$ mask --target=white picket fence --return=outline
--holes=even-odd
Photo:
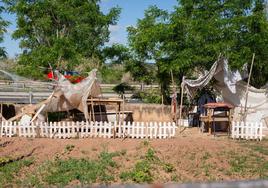
[[[139,138],[158,139],[162,139],[171,138],[175,136],[177,126],[172,122],[134,122],[130,123],[122,122],[124,123],[110,122],[56,122],[44,123],[46,122],[33,123],[26,125],[21,124],[17,122],[2,122],[0,129],[0,137],[12,137],[16,136],[23,137],[28,137],[63,138],[63,139],[70,138],[84,138],[91,137],[114,138]]]
[[[263,136],[264,138],[263,131],[263,124],[260,122],[232,122],[232,130],[231,135],[233,139],[238,139],[255,140],[262,140]]]

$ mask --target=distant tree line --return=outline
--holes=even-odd
[[[117,24],[120,13],[120,7],[114,7],[105,15],[100,9],[99,0],[91,0],[87,1],[79,0],[74,1],[68,0],[38,0],[34,1],[28,0],[4,0],[0,10],[16,14],[17,18],[17,28],[12,37],[20,40],[20,46],[23,51],[18,58],[18,72],[23,75],[30,75],[36,79],[43,73],[36,67],[47,67],[49,63],[54,67],[64,67],[70,69],[78,67],[82,70],[90,69],[93,65],[105,72],[112,73],[107,70],[112,65],[122,65],[125,72],[130,72],[135,81],[146,83],[158,82],[161,87],[161,92],[165,99],[169,98],[169,86],[171,82],[171,72],[173,73],[176,83],[180,83],[183,76],[193,77],[194,73],[211,67],[220,54],[228,58],[230,65],[233,69],[242,69],[243,65],[251,61],[252,53],[256,54],[251,85],[259,88],[264,85],[268,80],[268,24],[265,0],[179,0],[177,6],[170,12],[160,9],[156,6],[150,6],[144,13],[144,18],[138,19],[136,25],[128,27],[128,39],[129,45],[115,44],[111,46],[105,47],[105,43],[109,41],[109,26]],[[8,23],[0,17],[0,42],[3,41],[3,35]],[[0,48],[0,57],[6,56],[4,48]]]

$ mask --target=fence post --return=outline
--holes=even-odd
[[[261,121],[259,128],[260,129],[259,133],[260,137],[259,135],[260,142],[262,140],[263,136],[263,123]]]
[[[108,127],[108,138],[111,138],[112,136],[112,131],[114,128],[115,127],[114,124],[113,125],[110,121]],[[116,123],[116,122],[115,121],[115,123]]]
[[[142,138],[143,140],[144,136],[144,131],[145,125],[144,127],[144,122],[141,122],[141,123],[140,127],[139,127],[141,131],[140,134],[140,138]]]

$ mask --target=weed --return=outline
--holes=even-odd
[[[171,181],[176,182],[180,181],[179,180],[179,179],[178,175],[174,173],[174,174],[171,175]]]
[[[144,160],[140,160],[142,161],[137,162],[133,170],[127,172],[123,172],[120,174],[120,178],[124,181],[131,180],[137,183],[142,183],[146,182],[148,183],[152,182],[153,178],[152,177],[151,170],[150,172],[151,165],[148,161]]]
[[[27,186],[39,186],[41,181],[45,185],[64,186],[77,179],[82,185],[89,185],[93,183],[99,182],[104,183],[108,183],[114,180],[113,169],[117,166],[116,162],[111,159],[119,154],[117,153],[111,153],[104,151],[99,154],[98,160],[80,159],[73,159],[71,158],[66,160],[58,159],[53,161],[49,161],[43,164],[36,172],[39,172],[39,176],[30,176],[24,181]]]
[[[247,147],[249,147],[249,148],[260,153],[264,155],[268,155],[268,148],[264,146],[260,145],[251,145]]]
[[[105,151],[101,152],[99,156],[100,162],[101,163],[103,163],[101,164],[105,166],[107,165],[112,167],[116,167],[116,162],[111,159],[114,157],[119,156],[119,153],[118,152],[110,153],[109,153]]]
[[[140,158],[142,159],[136,163],[133,169],[129,171],[123,172],[120,175],[120,179],[124,181],[126,181],[130,180],[136,183],[145,183],[143,182],[149,183],[153,181],[153,177],[152,170],[154,170],[157,165],[164,169],[165,172],[169,173],[174,171],[175,169],[173,165],[169,163],[166,163],[162,161],[156,156],[155,151],[151,148],[149,148],[146,153],[144,157]]]
[[[148,147],[150,143],[148,140],[144,140],[143,142],[142,140],[142,145],[146,147]]]
[[[1,157],[0,160],[0,166],[2,166],[9,162],[11,159],[12,158],[6,157]]]
[[[31,175],[33,174],[29,175],[28,175],[24,181],[20,183],[22,187],[42,187],[42,184],[39,179],[36,175]]]
[[[246,156],[235,156],[234,158],[229,161],[229,163],[231,166],[231,171],[237,173],[244,173],[245,169],[246,171],[247,165],[247,161],[248,157]]]
[[[121,156],[125,156],[127,152],[127,150],[125,149],[123,149],[119,152]]]
[[[206,160],[210,158],[211,157],[210,153],[206,152],[205,153],[202,157],[202,160]]]
[[[66,145],[64,149],[64,153],[69,153],[76,147],[73,145],[68,145],[70,144]]]
[[[210,170],[211,166],[209,164],[205,164],[201,167],[204,169],[205,176],[209,177],[210,175]]]
[[[163,168],[166,173],[170,173],[176,170],[175,169],[175,168],[172,164],[168,163],[164,163]]]
[[[159,160],[159,158],[155,155],[155,151],[151,148],[150,147],[147,151],[145,156],[146,160],[153,162],[158,162]]]
[[[12,184],[13,181],[14,183],[14,177],[18,174],[22,167],[26,167],[31,165],[33,162],[32,158],[27,160],[22,160],[11,162],[4,164],[0,167],[0,185],[4,186],[5,185]]]

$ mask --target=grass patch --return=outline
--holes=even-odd
[[[228,162],[230,166],[230,168],[227,172],[234,175],[239,175],[243,177],[256,177],[259,179],[267,179],[268,177],[268,162],[266,158],[261,156],[257,153],[255,153],[252,151],[248,153],[238,154],[240,153],[230,152],[229,155],[229,160]]]
[[[81,159],[73,159],[73,158],[65,160],[57,159],[53,161],[49,161],[42,165],[37,171],[38,176],[31,176],[27,177],[24,181],[24,186],[37,187],[41,185],[44,186],[50,185],[57,186],[64,186],[68,185],[71,181],[78,181],[82,185],[90,185],[97,182],[104,184],[108,184],[114,180],[114,171],[118,166],[112,158],[120,154],[116,152],[114,153],[110,153],[106,151],[102,151],[97,160]]]
[[[21,160],[16,161],[12,162],[11,163],[9,158],[1,158],[0,161],[3,162],[3,161],[6,163],[2,163],[2,164],[0,167],[0,187],[3,186],[13,185],[11,184],[14,183],[15,177],[23,167],[27,167],[31,165],[33,163],[33,159]]]
[[[176,169],[175,168],[172,164],[163,162],[156,156],[155,151],[151,148],[149,148],[144,156],[141,157],[141,160],[138,161],[131,170],[122,172],[120,174],[120,178],[123,182],[130,181],[137,183],[149,183],[153,182],[154,178],[153,170],[154,171],[158,169],[159,167],[165,171],[166,173],[170,173],[174,171]]]

